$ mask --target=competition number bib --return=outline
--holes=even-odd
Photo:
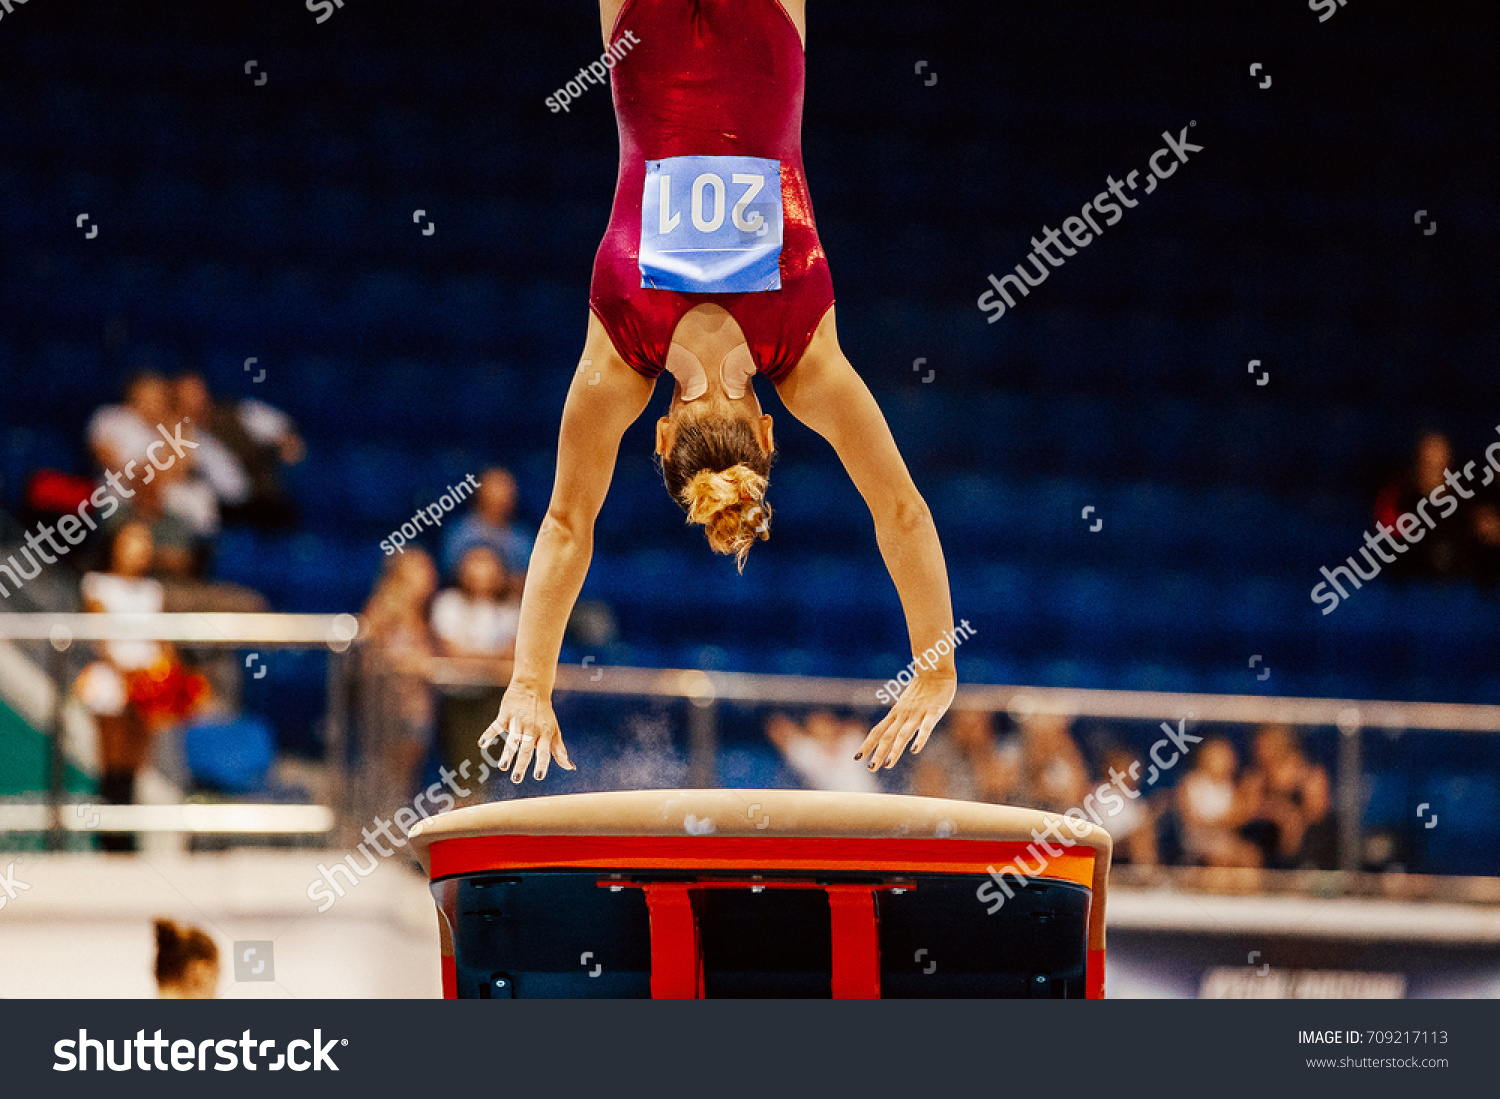
[[[643,287],[695,293],[737,293],[779,290],[781,286],[779,262],[783,236],[783,216],[779,161],[741,156],[686,156],[647,161],[643,199],[639,262]]]

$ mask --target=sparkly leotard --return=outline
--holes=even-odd
[[[611,219],[595,259],[589,301],[619,354],[634,369],[653,379],[663,371],[672,334],[684,314],[697,305],[714,302],[730,313],[743,332],[757,371],[778,382],[795,366],[834,299],[826,257],[818,238],[802,162],[800,139],[805,70],[803,50],[795,25],[778,0],[625,0],[609,40],[628,28],[637,44],[613,67],[611,85],[620,139],[620,164]],[[692,293],[642,287],[639,260],[646,161],[673,157],[721,155],[779,160],[784,221],[779,290],[742,293]]]

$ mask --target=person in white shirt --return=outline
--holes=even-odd
[[[519,600],[505,595],[511,588],[506,568],[497,553],[487,545],[474,545],[461,556],[457,569],[457,587],[441,591],[432,604],[431,625],[443,655],[495,673],[496,685],[448,688],[442,701],[443,751],[449,765],[457,769],[465,758],[479,760],[473,746],[475,729],[483,727],[498,707],[509,672],[520,616]]]
[[[141,497],[151,495],[162,511],[185,524],[192,537],[206,546],[220,530],[220,508],[214,486],[204,477],[197,460],[202,449],[195,436],[196,424],[174,407],[174,389],[165,377],[146,370],[133,376],[127,384],[125,404],[98,408],[86,427],[90,450],[101,470],[120,479],[128,508]],[[190,449],[162,448],[169,435],[180,435]],[[205,553],[199,546],[192,547],[197,567]],[[172,552],[176,547],[158,545],[158,549]],[[153,444],[159,453],[152,458]]]
[[[486,546],[474,546],[464,554],[458,565],[458,587],[442,591],[433,603],[432,626],[443,647],[445,655],[457,657],[510,657],[513,653],[519,618],[519,602],[501,600],[508,583],[506,570],[495,551]]]
[[[149,526],[139,521],[125,523],[116,531],[111,551],[110,571],[85,573],[81,581],[81,593],[85,609],[91,612],[114,614],[146,614],[162,612],[164,602],[164,590],[161,583],[147,575],[153,561],[154,546]],[[162,643],[150,640],[121,640],[104,643],[109,664],[120,673],[148,669],[167,656]],[[96,712],[120,712],[116,707],[95,708]]]
[[[101,800],[115,805],[134,802],[136,777],[150,759],[155,734],[198,706],[207,696],[207,685],[202,676],[185,669],[171,645],[148,639],[110,641],[103,645],[103,658],[90,663],[75,681],[74,693],[94,715],[100,746],[99,791]],[[127,521],[116,530],[111,546],[109,572],[88,572],[80,581],[85,611],[116,615],[156,614],[163,609],[165,594],[162,584],[148,576],[154,552],[151,528],[141,521]],[[103,836],[100,847],[113,851],[134,850],[134,840],[128,836]]]
[[[246,524],[268,530],[294,528],[298,523],[297,508],[281,484],[280,467],[301,462],[306,449],[289,415],[257,399],[215,400],[201,374],[189,371],[176,376],[171,384],[176,416],[191,420],[193,437],[198,444],[193,456],[195,470],[204,483],[210,486],[226,524]]]
[[[1113,748],[1104,755],[1099,784],[1117,782],[1120,796],[1115,799],[1118,804],[1104,808],[1102,824],[1114,840],[1114,863],[1153,867],[1158,861],[1156,830],[1159,809],[1145,794],[1141,762],[1123,748]]]
[[[780,713],[767,722],[766,734],[805,786],[814,790],[869,793],[880,791],[875,774],[853,757],[866,735],[864,727],[855,722],[841,722],[828,711],[817,711],[808,715],[804,727]]]
[[[144,371],[132,376],[127,383],[124,404],[102,406],[94,412],[87,425],[87,437],[91,453],[101,468],[125,475],[128,464],[133,460],[141,467],[147,463],[146,448],[158,438],[157,425],[168,425],[172,417],[171,391],[166,378],[156,372]]]
[[[1238,763],[1234,748],[1229,741],[1216,737],[1206,740],[1194,757],[1193,768],[1177,788],[1177,807],[1182,826],[1182,841],[1185,854],[1191,863],[1215,867],[1257,867],[1262,863],[1260,850],[1240,836],[1239,831],[1251,814],[1251,808],[1236,782]]]
[[[209,485],[222,508],[231,508],[244,504],[251,495],[251,480],[241,460],[218,438],[213,429],[214,410],[208,388],[202,377],[196,374],[183,374],[173,380],[172,393],[176,416],[191,422],[191,434],[198,447],[193,452],[195,471]]]

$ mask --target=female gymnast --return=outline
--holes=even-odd
[[[676,380],[670,409],[656,424],[656,446],[667,490],[718,553],[735,555],[741,570],[752,543],[769,536],[768,476],[774,452],[771,417],[763,413],[751,380],[757,373],[773,384],[786,410],[829,442],[871,511],[880,549],[903,605],[913,653],[922,653],[953,626],[948,578],[936,529],[874,398],[839,348],[828,264],[815,228],[800,150],[806,0],[600,0],[607,48],[628,28],[632,49],[607,53],[620,138],[620,165],[611,218],[594,263],[586,344],[563,409],[555,484],[524,587],[513,678],[481,746],[505,736],[500,765],[518,784],[534,758],[534,778],[544,779],[552,759],[573,770],[550,700],[564,631],[590,563],[594,522],[605,498],[623,433],[643,412],[664,369]],[[873,770],[894,765],[909,744],[918,753],[955,696],[956,675],[951,653],[918,673],[855,754]]]

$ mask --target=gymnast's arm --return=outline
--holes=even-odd
[[[524,588],[512,678],[495,721],[480,738],[481,746],[501,737],[507,742],[499,763],[502,771],[514,764],[512,782],[521,782],[535,750],[535,779],[544,778],[553,755],[566,769],[574,769],[565,749],[550,702],[566,624],[584,582],[591,559],[594,523],[608,491],[622,435],[647,406],[655,383],[630,368],[613,351],[596,319],[591,316],[583,366],[575,372],[563,412],[553,493],[531,557]]]
[[[831,326],[822,327],[797,366],[777,389],[789,412],[829,441],[870,509],[883,558],[898,591],[905,612],[913,654],[923,654],[952,628],[951,596],[943,554],[932,516],[914,483],[876,400],[838,347]],[[909,743],[919,752],[954,697],[957,679],[952,652],[926,667],[925,661],[888,715],[872,729],[855,758],[869,754],[870,768],[892,767]]]

